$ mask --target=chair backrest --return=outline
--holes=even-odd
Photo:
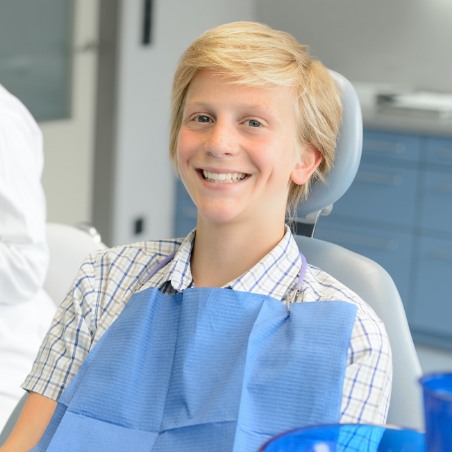
[[[327,176],[325,183],[313,183],[308,199],[298,205],[296,214],[295,225],[299,234],[313,236],[315,225],[319,215],[329,215],[333,205],[348,189],[356,176],[361,158],[363,129],[361,108],[357,94],[352,84],[344,77],[334,71],[330,71],[341,91],[343,108],[342,123],[336,148],[336,156],[333,168]]]
[[[297,242],[308,262],[322,269],[351,289],[370,305],[384,323],[390,340],[393,357],[393,387],[387,423],[391,424],[421,429],[423,425],[421,390],[417,379],[421,376],[421,369],[408,324],[400,295],[391,277],[383,267],[366,257],[355,253],[336,244],[304,236],[296,236]]]
[[[105,246],[101,241],[99,234],[91,228],[81,227],[56,223],[47,223],[47,240],[49,248],[50,260],[48,274],[44,286],[45,290],[57,305],[61,302],[70,288],[76,274],[84,259],[92,252],[100,248],[105,248]]]
[[[296,236],[300,249],[310,263],[324,270],[353,290],[372,307],[385,324],[390,341],[393,355],[393,387],[387,423],[416,428],[423,428],[421,389],[417,381],[421,374],[421,369],[414,345],[401,299],[397,289],[390,275],[380,265],[373,261],[335,244],[313,238],[316,222],[321,213],[330,213],[332,206],[347,190],[353,181],[359,166],[362,144],[362,119],[358,97],[352,85],[343,77],[336,73],[332,73],[342,91],[344,115],[340,135],[337,146],[336,162],[325,183],[314,182],[309,198],[298,207],[298,226],[294,232],[304,234]]]

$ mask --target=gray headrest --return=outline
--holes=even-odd
[[[336,201],[347,191],[354,179],[359,166],[362,149],[362,115],[359,100],[355,90],[351,83],[344,77],[334,71],[330,71],[342,91],[343,113],[343,118],[336,149],[336,155],[334,165],[326,178],[326,182],[317,181],[312,184],[308,199],[301,202],[297,208],[297,221],[305,223],[315,223],[319,213],[323,211],[328,212]]]

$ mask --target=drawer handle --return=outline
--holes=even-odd
[[[364,153],[366,150],[399,155],[404,154],[406,150],[406,144],[403,142],[389,143],[382,141],[365,139],[363,147]]]
[[[439,158],[447,160],[452,160],[452,149],[444,148],[443,148],[439,150],[437,154]]]
[[[391,186],[400,186],[402,182],[402,176],[398,175],[393,175],[368,171],[359,171],[355,179],[361,182],[380,185]]]
[[[448,262],[452,262],[452,250],[448,249],[443,249],[437,248],[433,250],[431,250],[428,254],[428,256],[436,260],[440,260]]]
[[[397,249],[397,241],[389,239],[384,239],[377,237],[354,235],[346,233],[337,232],[332,234],[329,240],[334,241],[340,241],[350,247],[356,246],[368,248],[378,250],[388,251],[392,251]]]
[[[438,192],[442,194],[452,194],[452,183],[448,183],[444,182],[442,183],[437,183],[435,187],[437,192]]]

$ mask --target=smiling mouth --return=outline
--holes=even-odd
[[[243,173],[217,173],[206,171],[205,170],[201,172],[203,177],[206,181],[217,183],[234,183],[244,180],[247,175]]]

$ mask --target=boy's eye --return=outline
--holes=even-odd
[[[197,122],[202,123],[206,123],[210,122],[210,117],[206,115],[199,115],[195,117],[194,116],[194,121]]]
[[[251,127],[255,127],[257,128],[261,126],[262,125],[259,121],[254,119],[249,119],[251,120],[247,120],[248,125]]]

